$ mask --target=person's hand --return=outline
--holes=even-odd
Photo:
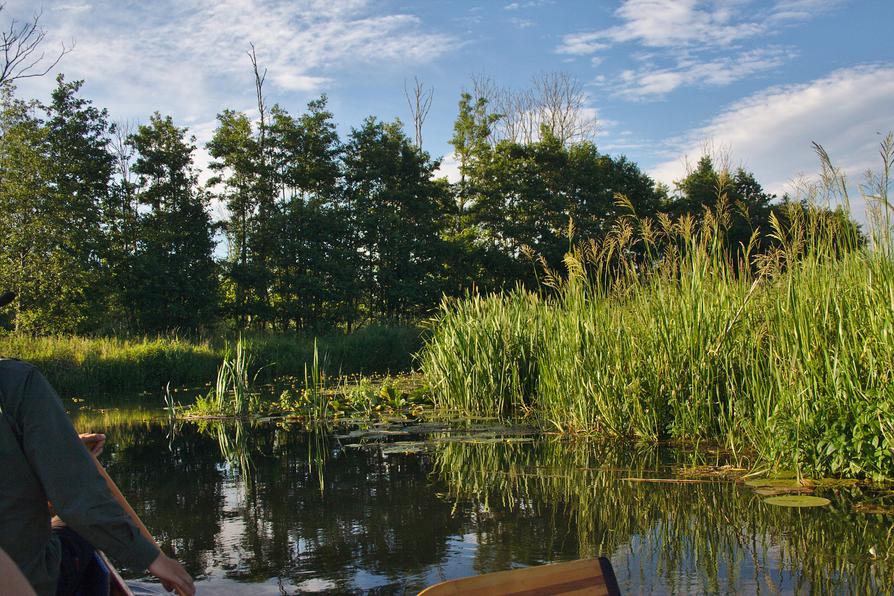
[[[94,433],[79,434],[79,436],[81,441],[87,449],[90,454],[94,456],[98,456],[102,453],[106,439],[106,435]]]
[[[193,596],[196,592],[193,580],[183,567],[179,562],[161,553],[149,567],[148,569],[150,573],[159,579],[166,590],[171,591],[176,590],[179,594],[187,596]]]

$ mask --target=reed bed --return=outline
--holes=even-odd
[[[564,273],[545,270],[545,288],[535,293],[521,289],[502,295],[444,303],[432,325],[432,335],[421,354],[422,367],[432,389],[436,406],[470,416],[524,416],[546,429],[651,442],[662,441],[709,442],[744,456],[755,464],[807,473],[894,479],[894,264],[886,219],[876,218],[870,245],[865,244],[844,213],[797,203],[781,208],[765,236],[756,229],[748,246],[728,247],[724,235],[732,216],[721,180],[717,206],[697,222],[689,217],[652,221],[631,215],[621,218],[603,241],[582,243],[566,256]],[[865,198],[887,214],[887,174]],[[827,163],[825,190],[844,192],[847,187],[840,173]],[[886,165],[894,154],[889,136]]]

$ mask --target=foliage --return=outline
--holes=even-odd
[[[131,259],[133,282],[120,289],[132,311],[137,329],[154,332],[170,329],[198,329],[215,318],[217,305],[216,282],[216,267],[212,257],[213,243],[206,196],[198,187],[197,176],[193,168],[194,139],[186,140],[186,130],[177,128],[170,117],[162,118],[157,112],[147,125],[141,125],[128,141],[137,153],[132,171],[140,177],[136,198],[141,208],[136,248]]]
[[[47,121],[38,118],[39,104],[15,99],[9,86],[3,87],[0,111],[0,171],[0,209],[4,214],[0,227],[0,284],[17,292],[18,298],[15,304],[14,325],[16,330],[31,332],[76,332],[96,324],[97,311],[102,302],[94,294],[101,286],[101,258],[104,253],[100,231],[100,206],[110,174],[110,166],[102,150],[108,127],[105,113],[90,106],[89,102],[75,96],[81,83],[67,83],[60,77],[50,105],[43,108]]]
[[[439,219],[443,202],[442,187],[432,179],[436,164],[402,132],[400,122],[384,123],[369,117],[360,128],[352,131],[344,154],[346,201],[353,215],[352,231],[356,237],[354,248],[360,257],[355,273],[370,316],[382,320],[406,320],[417,316],[435,304],[440,296],[438,256],[441,250]]]

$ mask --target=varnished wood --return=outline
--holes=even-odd
[[[145,538],[154,544],[156,544],[155,540],[135,511],[94,454],[93,459],[100,474],[104,479],[111,493],[115,499],[128,515],[141,533]],[[121,584],[130,592],[122,580]],[[182,594],[178,589],[177,594]],[[116,576],[118,571],[115,571]]]
[[[434,585],[420,592],[420,596],[444,596],[461,594],[471,596],[498,595],[527,596],[567,595],[592,596],[611,596],[618,593],[613,573],[607,578],[603,571],[603,565],[608,565],[607,560],[601,563],[599,559],[588,559],[491,573],[473,577],[451,580]]]
[[[155,545],[155,540],[135,511],[131,506],[123,494],[109,475],[97,458],[93,456],[94,461],[98,471],[105,481],[107,486],[113,497],[129,516],[134,524],[145,538]]]
[[[102,551],[97,551],[97,555],[101,558],[109,573],[109,592],[110,596],[134,596],[133,592],[130,589],[117,570]]]

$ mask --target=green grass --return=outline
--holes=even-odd
[[[688,219],[652,221],[623,217],[608,238],[579,247],[566,257],[567,275],[545,274],[551,290],[535,293],[520,289],[504,295],[444,303],[420,358],[437,406],[468,416],[524,416],[546,429],[647,441],[678,441],[718,444],[756,464],[812,473],[894,479],[894,266],[886,227],[874,229],[874,247],[861,247],[851,228],[821,209],[792,207],[770,232],[775,248],[765,255],[752,255],[748,246],[731,255],[721,241],[727,216],[721,187],[718,211],[709,212],[700,226]],[[886,181],[877,196],[887,212]],[[834,183],[841,176],[829,166]]]
[[[30,361],[40,368],[61,395],[69,397],[144,391],[161,392],[165,386],[202,385],[214,381],[227,349],[235,343],[235,337],[195,340],[173,337],[147,338],[97,338],[62,336],[42,337],[9,334],[0,336],[0,355]],[[318,338],[320,356],[326,359],[329,372],[347,374],[360,373],[365,374],[408,371],[413,367],[413,354],[421,347],[420,329],[408,326],[384,326],[372,325],[348,334],[332,334]],[[314,338],[257,333],[249,335],[255,360],[262,369],[257,380],[267,383],[280,375],[304,375],[305,364],[312,365],[314,352]]]

